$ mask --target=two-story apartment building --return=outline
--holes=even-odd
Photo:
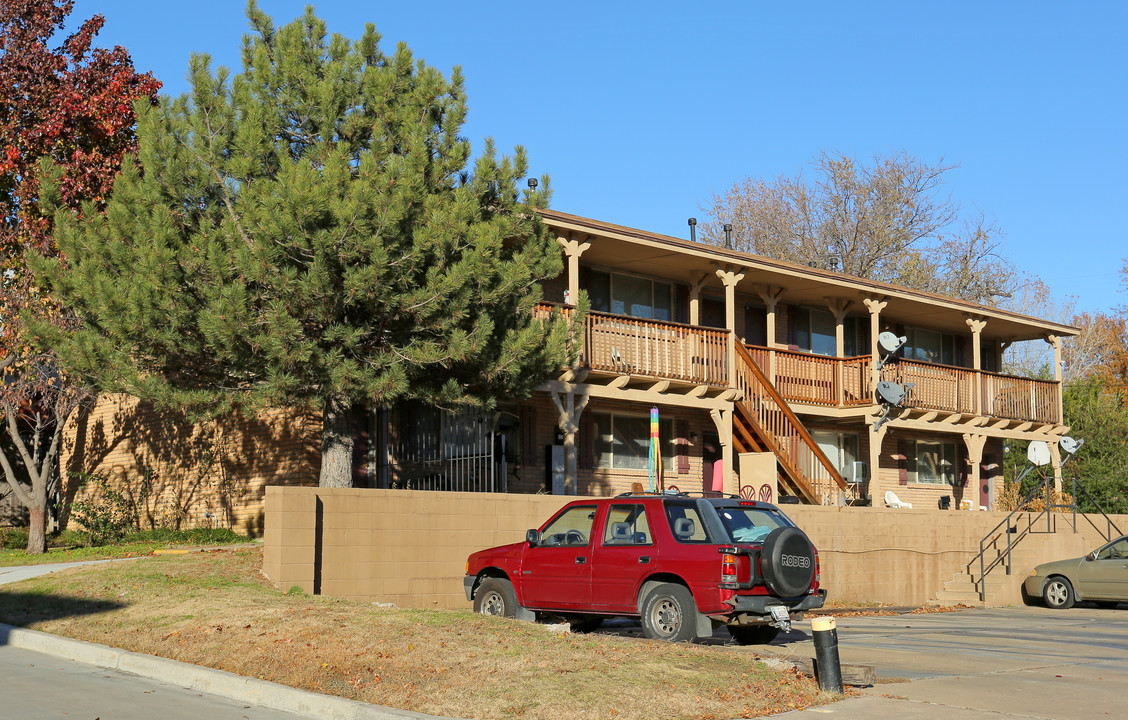
[[[938,507],[945,496],[951,507],[990,507],[1001,484],[1001,456],[1007,439],[1056,441],[1065,431],[1061,407],[1061,342],[1077,329],[955,299],[552,211],[542,213],[561,245],[566,270],[545,285],[541,313],[569,312],[582,289],[592,305],[576,343],[580,362],[549,381],[530,400],[503,404],[493,418],[446,419],[432,413],[430,432],[420,424],[421,409],[395,412],[377,424],[380,450],[372,459],[373,485],[604,495],[625,491],[654,477],[649,452],[652,408],[657,408],[662,486],[760,495],[761,491],[815,503],[883,503],[887,492],[917,507]],[[1012,343],[1033,340],[1051,344],[1056,378],[1051,381],[1000,374],[1002,352]],[[900,406],[886,410],[874,396],[879,381],[890,381],[910,389]],[[892,358],[877,343],[882,331],[906,340]],[[488,471],[477,459],[495,461]]]
[[[574,340],[578,363],[545,382],[531,398],[502,401],[494,412],[450,414],[412,403],[374,411],[358,407],[354,477],[356,486],[465,491],[609,495],[656,483],[665,489],[719,491],[813,503],[883,503],[887,491],[918,507],[991,507],[1002,482],[1000,460],[1006,440],[1057,440],[1065,433],[1061,405],[1061,342],[1077,329],[928,293],[552,211],[542,215],[559,242],[565,270],[545,284],[537,314],[570,313],[582,289],[592,306]],[[67,469],[102,473],[154,506],[149,513],[261,532],[265,484],[316,484],[319,417],[282,411],[256,421],[234,418],[206,427],[185,425],[129,398],[107,397],[70,429],[65,461]],[[1049,342],[1054,354],[1054,381],[1001,375],[1001,355],[1011,342]],[[874,398],[880,380],[911,387],[901,406],[887,410]],[[884,331],[906,340],[903,348],[887,360],[877,341]],[[657,430],[657,464],[650,454],[652,428]]]

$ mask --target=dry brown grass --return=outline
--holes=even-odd
[[[146,558],[68,571],[0,588],[0,621],[217,668],[316,691],[420,712],[463,718],[621,718],[628,719],[753,717],[821,703],[834,698],[819,692],[813,681],[796,673],[771,670],[756,660],[752,649],[668,644],[610,635],[575,635],[541,625],[483,617],[468,611],[430,611],[381,608],[362,602],[278,593],[260,578],[261,554],[257,548]]]

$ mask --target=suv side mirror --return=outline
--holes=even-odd
[[[535,546],[540,543],[541,539],[541,534],[539,530],[535,529],[527,530],[526,537],[526,542],[531,546]]]

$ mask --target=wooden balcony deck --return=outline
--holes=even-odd
[[[729,386],[727,354],[728,333],[724,330],[589,311],[585,320],[581,362],[592,370],[665,379],[718,387]],[[1029,422],[1061,423],[1058,411],[1059,383],[902,359],[884,366],[880,378],[902,384],[915,384],[906,401],[908,407]],[[755,346],[744,346],[747,355],[772,383],[782,400],[800,405],[844,408],[873,405],[870,356],[840,358]],[[572,307],[543,302],[535,310],[536,317],[549,317],[555,308],[569,316]]]

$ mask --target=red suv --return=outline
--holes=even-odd
[[[539,529],[527,531],[526,541],[479,551],[469,557],[463,586],[477,613],[533,620],[538,613],[562,616],[578,630],[595,629],[606,617],[623,616],[639,617],[646,637],[682,642],[712,635],[715,626],[724,624],[739,644],[768,643],[805,610],[822,607],[827,592],[819,588],[819,555],[805,534],[775,505],[733,497],[691,497],[685,494],[627,494],[612,498],[579,499],[566,505]]]

